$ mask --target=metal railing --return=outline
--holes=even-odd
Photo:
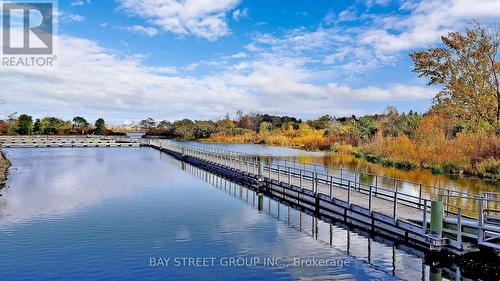
[[[420,228],[424,235],[429,233],[428,226],[431,201],[436,199],[421,191],[417,195],[403,192],[397,188],[387,188],[379,185],[367,184],[344,172],[337,174],[308,169],[304,169],[304,165],[290,164],[293,162],[263,161],[261,157],[254,155],[224,150],[212,147],[202,146],[185,146],[160,140],[145,140],[148,145],[160,148],[164,148],[188,156],[254,176],[262,176],[273,182],[295,186],[332,198],[338,198],[347,202],[348,206],[352,204],[366,208],[369,212],[376,211],[390,217],[395,221],[401,219]],[[453,227],[443,230],[455,248],[461,248],[463,238],[476,238],[479,244],[487,245],[493,247],[500,247],[497,241],[500,234],[500,228],[491,222],[500,218],[491,214],[500,214],[498,206],[500,193],[485,193],[479,196],[468,196],[462,193],[455,194],[451,193],[440,194],[444,207],[444,218],[452,222]],[[476,201],[477,208],[473,214],[462,206],[458,206],[448,203],[447,198],[456,198],[472,200]],[[463,228],[464,223],[469,227],[477,227],[477,234],[464,233]]]

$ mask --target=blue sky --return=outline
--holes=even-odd
[[[233,115],[237,111],[293,115],[302,118],[314,118],[326,114],[335,116],[356,115],[381,112],[389,105],[394,105],[401,111],[426,111],[438,89],[429,87],[411,71],[413,65],[408,55],[413,51],[439,45],[440,36],[455,30],[461,31],[476,18],[485,25],[498,24],[500,20],[500,1],[488,0],[367,0],[349,1],[319,0],[315,1],[177,0],[61,0],[58,5],[57,65],[51,69],[2,67],[0,81],[6,86],[0,93],[2,116],[14,112],[26,112],[36,116],[52,115],[68,118],[80,114],[94,120],[101,116],[113,123],[132,122],[148,117],[171,120],[181,118],[221,118],[227,113]]]

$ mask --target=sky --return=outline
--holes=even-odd
[[[402,112],[427,110],[439,88],[426,86],[426,80],[413,73],[410,52],[440,46],[440,37],[451,31],[462,31],[476,19],[484,25],[498,25],[500,21],[500,0],[323,0],[267,1],[233,0],[59,0],[57,7],[56,64],[52,67],[0,67],[0,119],[13,112],[27,113],[36,117],[55,116],[67,119],[80,115],[92,120],[102,117],[112,124],[126,124],[150,117],[157,120],[196,119],[221,119],[227,114],[234,116],[237,111],[295,116],[306,120],[327,114],[336,117],[380,113],[391,104]]]

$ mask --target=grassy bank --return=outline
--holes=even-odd
[[[3,188],[4,185],[7,178],[8,170],[11,165],[10,161],[7,159],[4,152],[0,150],[0,189]]]

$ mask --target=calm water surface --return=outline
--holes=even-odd
[[[252,191],[175,160],[164,154],[149,148],[104,148],[54,149],[6,149],[7,154],[13,164],[6,189],[0,191],[0,280],[264,280],[316,279],[329,280],[394,280],[398,279],[428,280],[437,274],[445,279],[464,274],[456,264],[427,265],[422,253],[404,246],[393,245],[377,237],[368,238],[357,232],[315,218],[269,198],[263,198],[260,207],[257,195]],[[214,264],[206,266],[175,265],[150,267],[150,259],[160,257],[173,258],[194,257],[214,259]],[[336,266],[291,266],[296,257],[305,262],[313,258],[329,259],[336,262]],[[228,259],[237,257],[260,262],[242,266],[226,266]],[[276,265],[263,265],[264,258],[279,259]]]

